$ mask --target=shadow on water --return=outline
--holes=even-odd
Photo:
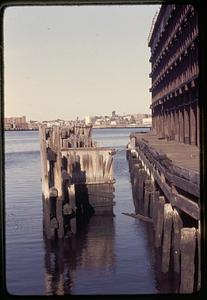
[[[76,284],[76,280],[77,272],[83,269],[87,271],[93,270],[102,271],[113,267],[115,260],[114,240],[115,240],[114,231],[114,224],[112,216],[93,216],[87,226],[74,237],[71,239],[58,240],[58,241],[44,239],[45,253],[44,259],[45,273],[45,284],[44,295],[58,295],[73,294],[73,290]],[[85,290],[86,294],[87,290]]]

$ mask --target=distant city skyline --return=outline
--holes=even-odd
[[[137,5],[132,6],[74,6],[10,7],[5,10],[4,21],[4,55],[5,77],[5,117],[12,117],[26,115],[28,120],[51,120],[58,119],[72,120],[78,117],[83,120],[86,116],[109,115],[114,109],[118,115],[142,113],[150,114],[151,95],[149,91],[150,85],[150,65],[149,61],[150,53],[147,43],[153,17],[160,6],[156,5]]]

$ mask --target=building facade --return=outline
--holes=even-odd
[[[162,5],[158,14],[154,20],[149,38],[148,45],[151,49],[151,55],[150,59],[151,65],[151,71],[150,76],[152,80],[151,90],[152,96],[152,102],[151,106],[152,112],[152,123],[153,131],[161,138],[165,138],[169,140],[175,140],[180,142],[199,146],[199,130],[200,126],[199,117],[200,113],[199,110],[198,77],[199,73],[198,58],[198,16],[194,6],[190,5]]]
[[[4,124],[5,130],[14,129],[28,129],[28,124],[26,120],[26,116],[21,116],[23,117],[6,117],[4,120]]]

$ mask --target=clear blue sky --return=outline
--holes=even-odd
[[[156,5],[130,6],[52,6],[9,7],[5,10],[4,21],[4,53],[5,75],[5,116],[11,116],[26,115],[28,120],[48,120],[60,118],[67,120],[78,117],[83,118],[88,115],[109,115],[114,109],[118,114],[129,113],[150,113],[151,94],[149,92],[151,82],[149,78],[150,68],[149,58],[150,51],[147,45],[147,41],[153,17],[160,6]]]

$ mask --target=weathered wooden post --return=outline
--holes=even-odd
[[[62,189],[62,180],[61,163],[62,165],[61,156],[60,137],[60,128],[54,125],[52,133],[53,147],[52,149],[56,155],[56,160],[54,164],[54,186],[57,190],[58,194],[57,196],[56,209],[56,215],[58,223],[58,238],[63,238],[64,234],[63,221],[63,208]]]
[[[152,184],[153,188],[152,186],[151,199],[151,212],[153,221],[153,225],[155,232],[156,230],[157,222],[158,212],[159,200],[160,192],[157,190],[155,190],[155,187],[153,183]]]
[[[165,273],[169,271],[170,259],[171,240],[172,225],[173,211],[172,207],[170,203],[166,203],[165,205],[164,203],[164,217],[163,236],[162,255],[162,266],[161,268],[163,273]]]
[[[193,293],[194,289],[194,282],[195,264],[194,260],[195,256],[196,236],[196,230],[193,226],[193,228],[182,228],[181,231],[181,241],[180,245],[181,251],[181,278],[180,289],[180,293]]]
[[[52,187],[51,189],[50,187],[50,194],[49,201],[50,205],[49,205],[50,223],[50,238],[55,238],[55,234],[56,230],[58,230],[59,225],[57,219],[57,212],[56,214],[57,206],[57,202],[58,192],[56,188]]]
[[[145,179],[144,188],[144,214],[145,216],[149,216],[150,214],[149,210],[150,206],[150,202],[151,188],[151,180],[147,179],[146,181]]]
[[[137,201],[138,195],[138,183],[139,179],[138,174],[140,166],[139,164],[135,164],[134,167],[134,177],[132,183],[132,191],[133,199],[135,207],[135,212],[138,212],[138,199]]]
[[[47,199],[49,198],[49,183],[48,172],[47,155],[46,135],[45,130],[45,126],[39,126],[40,144],[40,151],[41,161],[42,179],[41,177],[42,183],[42,192],[46,200]]]
[[[69,196],[69,200],[72,211],[76,212],[76,205],[75,192],[75,188],[74,184],[70,185],[69,184],[68,190]],[[71,218],[70,221],[71,230],[73,234],[76,234],[77,228],[76,220],[76,216],[75,216]]]
[[[164,211],[165,199],[162,195],[161,197],[160,195],[157,207],[157,213],[155,229],[155,244],[156,248],[162,247],[161,246],[163,230],[164,216]]]
[[[142,213],[143,211],[143,204],[144,188],[144,182],[146,177],[146,173],[144,169],[145,168],[141,168],[140,170],[139,168],[138,175],[139,179],[138,180],[138,204],[139,212]]]
[[[180,246],[181,234],[181,230],[183,226],[183,223],[181,218],[176,208],[174,208],[173,213],[173,237],[172,241],[173,245],[173,254],[174,272],[179,274],[180,272]]]
[[[39,126],[40,146],[41,167],[41,173],[42,189],[43,209],[43,229],[45,233],[47,238],[51,238],[50,221],[50,213],[49,194],[49,182],[48,169],[47,156],[47,152],[46,137],[45,126]]]
[[[197,236],[197,241],[198,257],[198,275],[197,286],[197,290],[200,290],[201,286],[201,224],[199,219],[198,223]]]

